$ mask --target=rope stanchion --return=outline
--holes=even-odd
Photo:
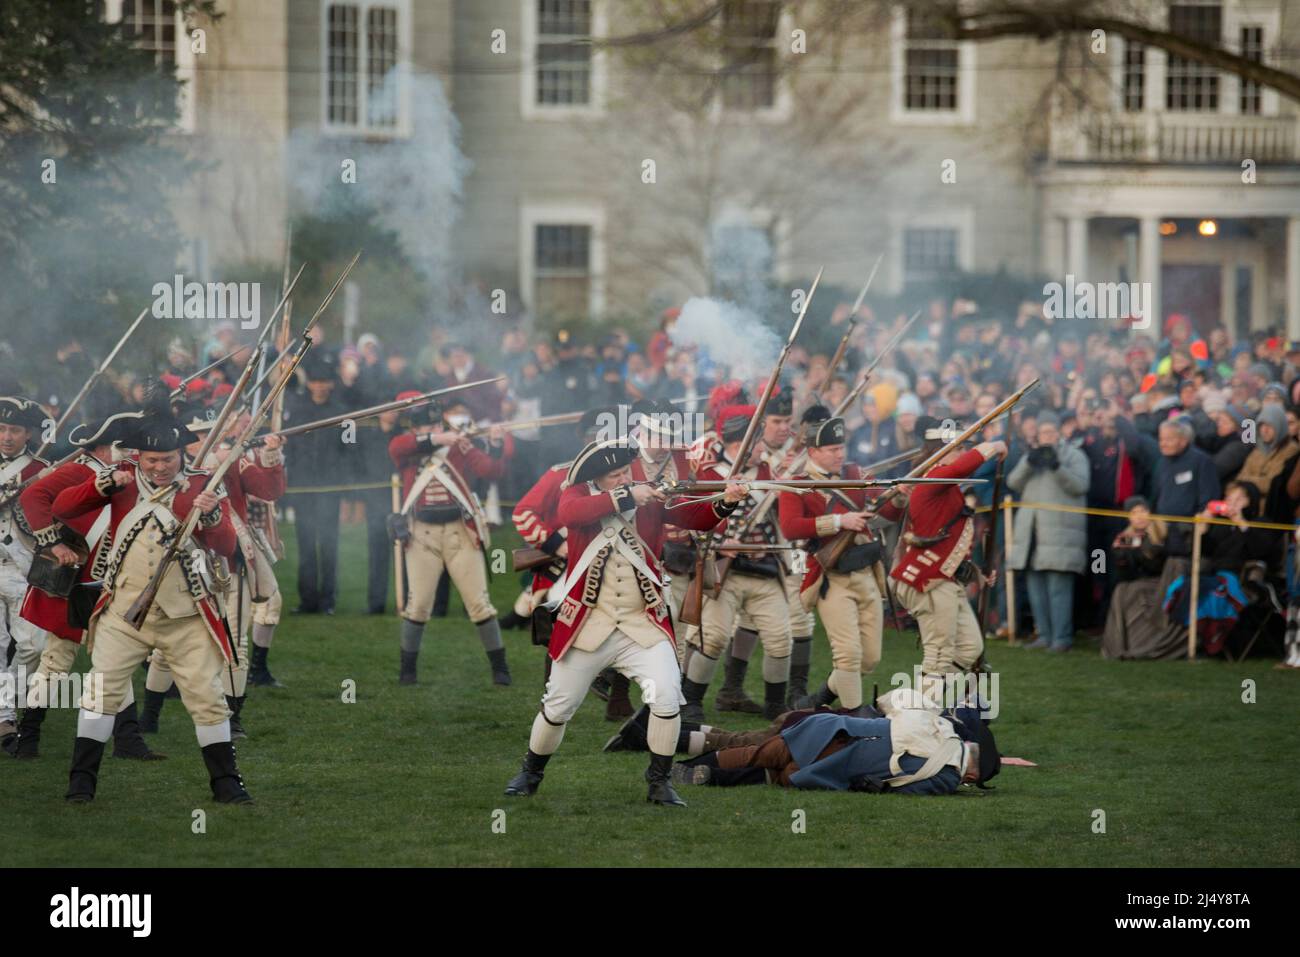
[[[1191,562],[1190,603],[1188,633],[1188,660],[1194,662],[1196,655],[1198,620],[1199,586],[1199,579],[1202,538],[1206,526],[1204,522],[1197,521],[1194,528]]]
[[[1016,632],[1015,581],[1011,560],[1013,544],[1013,517],[1011,509],[1012,497],[1008,495],[1003,499],[1005,529],[1004,536],[1005,559],[1004,564],[1004,590],[1007,604],[1006,619],[1008,630],[1008,644],[1013,647],[1017,644]]]

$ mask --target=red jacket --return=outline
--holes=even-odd
[[[697,530],[712,530],[725,518],[727,513],[712,502],[694,501],[666,512],[663,503],[653,501],[635,509],[634,528],[643,545],[647,567],[662,580],[663,575],[658,556],[662,554],[667,524]],[[592,482],[566,488],[561,495],[557,516],[558,521],[567,528],[569,563],[578,562],[590,543],[602,533],[601,519],[616,513],[615,497],[627,493],[625,488],[608,492],[598,491]],[[595,569],[590,568],[572,582],[557,612],[549,648],[550,656],[558,661],[581,629],[590,608],[581,601],[587,580]],[[671,640],[675,640],[672,624],[664,601],[653,608],[646,607],[647,618]]]
[[[121,489],[105,483],[103,492],[99,488],[100,476],[95,476],[57,494],[52,511],[57,519],[68,522],[107,506],[111,508],[109,528],[101,545],[105,549],[112,549],[123,531],[120,527],[139,499],[138,485],[134,480]],[[204,547],[226,558],[233,556],[238,543],[229,512],[223,500],[216,523],[206,528],[196,524],[195,537]],[[185,483],[172,498],[169,508],[178,521],[185,521],[197,496],[202,492],[207,480],[207,472],[187,471],[178,476]],[[228,662],[233,660],[234,655],[229,636],[213,598],[209,596],[196,603],[201,618],[208,632]],[[91,615],[90,634],[93,640],[96,618],[111,604],[113,584],[106,573],[105,587]],[[115,464],[114,469],[135,473],[138,464],[131,460]],[[102,475],[107,480],[111,473],[106,471]]]
[[[53,512],[55,499],[62,491],[82,484],[110,465],[84,452],[29,486],[22,494],[19,501],[29,524],[35,533],[38,546],[43,547],[59,543],[62,523]],[[68,602],[66,598],[52,596],[35,587],[29,587],[20,612],[21,617],[63,639],[80,642],[85,632],[68,624]],[[68,521],[66,525],[85,539],[103,509],[94,509]],[[79,573],[78,581],[83,583],[94,580],[93,566],[103,540],[102,536]]]
[[[960,562],[969,555],[974,537],[974,526],[970,516],[958,517],[965,506],[965,496],[959,485],[913,486],[910,497],[908,531],[919,537],[933,537],[951,522],[942,541],[931,546],[909,545],[891,574],[893,578],[924,592],[932,581],[952,578]],[[986,461],[980,452],[971,448],[951,463],[934,467],[927,473],[927,477],[942,478],[963,478],[971,475]]]
[[[446,457],[453,481],[466,501],[474,501],[471,486],[474,479],[496,480],[505,476],[507,462],[513,452],[513,439],[506,434],[501,448],[492,454],[471,443],[467,452],[458,445],[451,447]],[[437,447],[422,441],[414,432],[406,432],[391,439],[388,448],[390,456],[401,476],[403,503],[410,492],[418,475]],[[433,497],[446,498],[448,503],[454,503],[454,499],[441,488],[441,483],[435,479],[427,485],[421,496],[427,499]],[[477,542],[478,534],[475,522],[468,522],[467,526],[477,547],[486,543]]]
[[[784,538],[793,541],[825,541],[837,533],[826,527],[820,534],[817,527],[818,518],[828,515],[859,511],[884,493],[885,489],[842,489],[837,493],[810,489],[800,492],[781,492],[778,504],[780,528]],[[810,550],[801,592],[818,585],[824,572],[814,554]],[[845,463],[840,476],[846,479],[861,479],[871,477],[871,471],[853,463]],[[898,520],[902,511],[891,502],[880,507],[878,515],[890,520]],[[851,509],[841,500],[842,494],[857,506]],[[822,478],[804,473],[799,479]]]
[[[276,501],[284,495],[287,485],[283,461],[271,466],[260,464],[260,460],[255,462],[246,456],[242,457],[236,465],[232,465],[225,473],[223,480],[231,505],[242,520],[246,523],[248,515],[248,495],[269,502]]]
[[[566,531],[557,521],[559,500],[570,463],[562,463],[551,467],[541,477],[518,501],[512,513],[512,519],[517,531],[527,544],[553,555],[565,541]],[[531,592],[548,590],[562,572],[564,559],[557,558],[551,564],[534,568]]]
[[[665,466],[663,471],[658,474],[662,477],[667,476],[673,469],[678,480],[689,481],[692,477],[691,465],[685,449],[673,449],[670,453],[673,460],[673,466]],[[647,464],[643,457],[639,456],[632,462],[632,470],[634,481],[648,481],[653,479],[658,466],[652,466],[647,473]],[[685,543],[690,540],[689,530],[670,525],[665,531],[665,542]],[[662,558],[662,550],[656,556]]]

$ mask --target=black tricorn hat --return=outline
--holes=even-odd
[[[176,417],[155,412],[142,415],[131,424],[119,442],[122,446],[142,452],[164,452],[180,450],[201,438],[190,430],[181,420]]]
[[[142,412],[123,412],[108,417],[98,422],[89,422],[80,424],[73,429],[69,436],[69,443],[83,448],[116,444],[133,435],[136,423],[146,415]]]
[[[840,417],[832,417],[814,425],[810,425],[806,444],[810,447],[823,447],[835,445],[843,445],[846,440],[846,432],[844,419]]]
[[[17,396],[5,396],[0,398],[0,423],[22,427],[32,430],[39,430],[45,418],[45,414],[36,402]]]
[[[770,398],[765,411],[765,416],[788,416],[793,414],[793,394],[791,389],[782,387]]]
[[[639,447],[632,439],[621,438],[612,440],[593,442],[587,445],[578,455],[570,467],[566,479],[567,484],[574,485],[590,481],[626,466],[635,461],[639,454]]]
[[[660,436],[672,438],[681,433],[681,413],[671,405],[642,399],[634,403],[632,409],[637,425],[642,429]]]
[[[996,744],[994,737],[986,722],[981,721],[975,731],[976,742],[979,746],[979,760],[978,785],[983,786],[993,777],[999,773],[1001,765],[1001,756]]]

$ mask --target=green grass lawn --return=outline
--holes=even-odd
[[[1003,753],[1038,762],[1038,768],[1005,767],[993,790],[933,799],[790,791],[772,788],[684,789],[685,810],[646,805],[643,755],[600,752],[614,726],[603,720],[603,702],[590,697],[574,720],[536,798],[507,800],[501,790],[519,765],[540,692],[543,653],[521,631],[506,634],[515,682],[509,689],[491,685],[486,659],[456,596],[449,617],[427,628],[418,687],[397,687],[397,618],[356,614],[364,604],[365,546],[361,528],[344,528],[339,613],[333,617],[285,615],[271,657],[283,690],[251,689],[244,717],[251,737],[238,746],[240,765],[257,807],[221,807],[212,802],[191,722],[179,700],[168,701],[154,744],[171,760],[146,764],[105,758],[95,803],[71,808],[62,801],[76,718],[70,710],[48,716],[39,761],[0,760],[0,795],[8,864],[75,866],[420,865],[662,866],[869,865],[1279,866],[1300,864],[1296,755],[1298,675],[1272,671],[1272,661],[1107,663],[1088,644],[1059,657],[993,643],[988,653],[1000,677],[1001,713],[994,727]],[[874,676],[882,690],[920,659],[914,638],[886,631],[884,660]],[[492,583],[498,610],[507,610],[518,586],[515,575],[502,575]],[[297,600],[292,554],[278,567],[290,609]],[[815,645],[813,680],[823,678],[830,658],[820,630]],[[761,719],[710,714],[721,726],[760,726]],[[1244,680],[1256,682],[1257,704],[1242,703]],[[195,809],[206,811],[206,834],[191,831]],[[757,654],[748,690],[762,700]],[[341,701],[348,680],[355,682],[356,703]],[[796,810],[804,811],[804,833],[792,830]],[[1094,832],[1097,810],[1105,814],[1105,833]]]

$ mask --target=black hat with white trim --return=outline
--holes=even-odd
[[[579,454],[570,467],[566,477],[567,485],[574,485],[594,480],[602,476],[631,464],[639,455],[639,446],[629,438],[591,442]]]
[[[30,430],[39,430],[45,418],[45,414],[36,402],[17,396],[5,396],[0,398],[0,423],[26,428]]]
[[[646,400],[639,400],[631,406],[635,425],[643,431],[667,439],[677,438],[681,431],[681,412],[670,405]]]
[[[117,444],[133,434],[137,422],[144,417],[145,413],[136,411],[120,413],[110,416],[98,423],[82,423],[75,427],[69,435],[69,442],[73,445],[84,448],[92,448],[97,446]]]
[[[845,444],[846,439],[846,432],[844,419],[840,417],[832,417],[818,423],[808,425],[807,443],[808,447],[822,447]]]

